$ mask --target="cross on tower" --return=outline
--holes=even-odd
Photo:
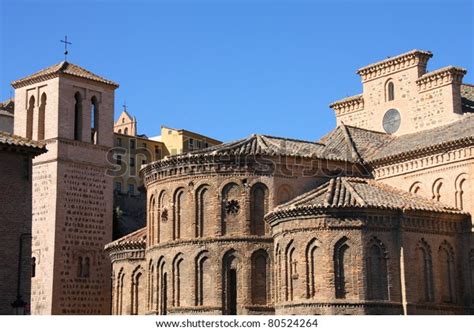
[[[64,43],[65,49],[64,53],[65,59],[66,61],[67,59],[68,52],[67,47],[68,45],[72,45],[72,43],[67,41],[67,34],[64,39],[65,40],[60,40],[60,42]]]

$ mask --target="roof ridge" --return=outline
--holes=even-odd
[[[343,177],[342,176],[341,181],[343,181],[346,186],[346,187],[353,196],[354,200],[362,207],[367,205],[367,203],[360,195],[352,184],[351,181],[353,178],[354,177]],[[362,182],[367,183],[367,181],[365,180],[359,180],[359,182]]]
[[[349,131],[343,122],[341,122],[341,125],[344,136],[346,141],[349,145],[351,150],[351,157],[357,162],[362,162],[362,159],[359,152],[358,151],[352,138]]]

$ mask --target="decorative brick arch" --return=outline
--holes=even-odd
[[[182,271],[184,259],[184,253],[178,253],[173,260],[172,269],[172,292],[173,290],[172,305],[175,307],[180,307],[182,298],[182,285],[183,281],[182,279],[183,273]]]
[[[270,282],[271,278],[268,276],[271,274],[270,269],[270,259],[268,254],[266,250],[262,249],[258,249],[252,253],[251,258],[251,294],[252,304],[263,305],[267,305],[270,301]]]
[[[366,277],[367,299],[372,300],[389,300],[389,259],[388,252],[385,245],[381,240],[374,236],[367,242],[366,249],[366,263],[365,267],[366,271]]]
[[[141,265],[139,265],[133,270],[131,277],[131,314],[133,315],[144,314],[145,311],[143,305],[144,299],[143,301],[142,297],[145,293],[145,281],[144,279],[145,271]]]
[[[306,246],[305,253],[306,277],[306,296],[309,300],[309,298],[314,298],[316,294],[317,290],[317,284],[318,252],[321,246],[321,242],[316,238],[312,238]]]
[[[440,298],[443,303],[456,303],[456,286],[455,281],[456,277],[455,264],[455,255],[454,250],[451,244],[445,240],[441,244],[438,250],[438,254],[439,268],[438,272],[440,283],[438,287],[440,291]]]
[[[418,296],[419,301],[424,302],[432,302],[434,299],[433,269],[432,262],[432,255],[430,246],[427,241],[423,238],[421,238],[416,247],[416,259],[418,267],[418,282],[417,287],[420,292]]]
[[[257,235],[262,236],[268,233],[269,230],[264,219],[265,214],[268,212],[269,198],[269,191],[267,186],[260,182],[256,182],[258,183],[253,184],[250,191],[250,209],[251,231],[251,235]]]
[[[181,232],[183,213],[183,208],[185,204],[186,193],[184,187],[180,187],[175,190],[173,197],[173,226],[172,230],[173,234],[172,238],[173,240],[181,238]]]
[[[469,185],[468,176],[466,173],[460,173],[456,178],[454,183],[455,185],[455,198],[456,208],[463,210],[468,210],[469,206],[467,202],[470,196],[470,189]]]
[[[212,207],[212,205],[209,200],[211,199],[211,186],[206,183],[201,183],[197,188],[195,192],[195,203],[196,207],[195,216],[195,237],[200,238],[206,236],[208,228],[212,228],[211,222],[214,218]]]
[[[424,193],[423,184],[419,181],[417,181],[410,185],[409,192],[414,194],[423,195]]]
[[[444,185],[444,179],[442,178],[438,178],[433,182],[432,189],[432,199],[436,201],[441,201],[442,193],[442,189]]]

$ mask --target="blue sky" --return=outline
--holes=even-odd
[[[125,100],[129,111],[137,117],[140,134],[155,135],[163,125],[195,131],[227,141],[258,133],[312,140],[318,139],[336,125],[334,115],[328,104],[336,100],[361,92],[360,78],[354,72],[360,67],[415,48],[432,51],[434,55],[429,64],[429,70],[452,64],[464,67],[470,71],[463,81],[473,83],[473,16],[474,10],[472,1],[340,1],[201,0],[147,1],[46,1],[0,0],[0,99],[7,99],[11,92],[10,82],[63,60],[63,46],[59,41],[66,33],[72,44],[68,60],[119,83],[120,87],[116,92],[116,118]]]

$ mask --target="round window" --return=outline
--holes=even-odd
[[[401,121],[401,116],[398,110],[396,109],[389,109],[385,114],[383,118],[383,127],[386,132],[390,134],[394,133],[399,129]]]

